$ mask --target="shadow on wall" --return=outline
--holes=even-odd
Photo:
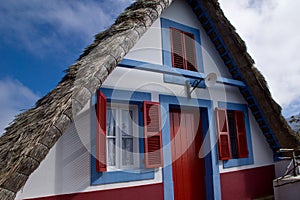
[[[90,184],[90,152],[88,151],[90,144],[90,110],[87,110],[79,115],[74,121],[77,123],[72,123],[68,128],[64,134],[56,144],[55,169],[55,194],[69,193],[73,193],[79,191],[84,191]]]

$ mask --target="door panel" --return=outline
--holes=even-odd
[[[171,129],[171,133],[172,159],[173,163],[172,166],[173,174],[174,190],[174,194],[175,200],[194,200],[205,199],[205,173],[204,160],[199,158],[198,154],[202,143],[201,123],[201,119],[198,113],[190,110],[186,110],[182,111],[173,109],[170,113]]]

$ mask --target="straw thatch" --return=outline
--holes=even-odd
[[[0,139],[0,199],[6,200],[14,199],[15,195],[26,182],[29,176],[39,165],[54,144],[59,139],[78,112],[82,110],[83,107],[111,72],[144,33],[160,15],[172,2],[172,0],[146,0],[142,1],[138,1],[127,8],[110,28],[96,36],[94,43],[89,46],[80,57],[76,63],[69,67],[65,76],[56,88],[36,103],[35,107],[17,116],[12,125],[7,128],[5,133]],[[298,141],[292,135],[293,133],[280,113],[280,108],[272,99],[265,81],[262,75],[253,66],[253,61],[246,51],[246,47],[244,43],[236,33],[233,27],[225,17],[219,6],[217,0],[201,0],[202,3],[219,31],[230,51],[236,60],[246,82],[253,91],[256,97],[282,146],[298,146]],[[188,1],[192,6],[199,1]]]
[[[97,35],[94,43],[88,47],[76,63],[69,67],[66,75],[54,90],[38,101],[35,107],[17,116],[12,125],[6,129],[6,133],[0,138],[0,200],[14,199],[15,195],[25,183],[30,175],[39,165],[51,148],[64,132],[75,116],[88,102],[91,97],[100,86],[109,74],[116,66],[144,33],[160,15],[164,9],[168,7],[171,1],[165,0],[158,0],[154,1],[139,1],[133,4],[124,11],[109,29]]]

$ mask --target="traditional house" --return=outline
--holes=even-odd
[[[281,115],[281,108],[273,100],[268,89],[267,84],[260,72],[253,66],[254,62],[246,50],[246,46],[224,15],[217,0],[158,0],[148,1],[144,0],[135,2],[122,13],[111,27],[96,36],[95,40],[68,70],[65,76],[55,89],[37,102],[35,107],[17,116],[14,122],[0,139],[0,199],[114,199],[142,199],[146,200],[159,199],[248,199],[268,196],[273,194],[272,181],[275,176],[274,164],[278,157],[277,150],[282,147],[296,147],[300,142]]]

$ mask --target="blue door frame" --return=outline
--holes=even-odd
[[[159,100],[161,104],[162,122],[163,147],[164,165],[163,171],[164,193],[164,200],[173,200],[174,198],[173,178],[172,173],[172,163],[170,131],[170,118],[169,113],[170,107],[175,106],[183,106],[194,107],[198,109],[200,108],[202,123],[203,143],[201,149],[203,148],[205,156],[205,170],[206,178],[205,176],[206,188],[206,199],[221,199],[220,179],[219,168],[217,153],[216,137],[213,137],[216,131],[215,128],[214,114],[213,110],[212,101],[208,100],[196,99],[189,99],[185,98],[166,95],[160,95]]]

